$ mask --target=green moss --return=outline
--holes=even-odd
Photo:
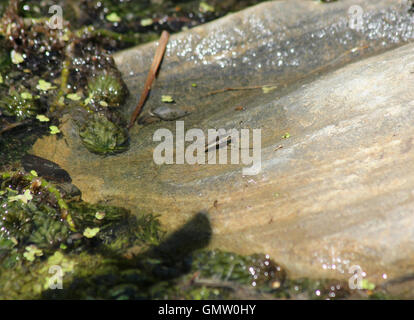
[[[15,299],[38,298],[42,296],[55,297],[76,297],[81,298],[118,297],[142,297],[143,289],[129,282],[138,278],[147,283],[152,276],[139,269],[130,269],[137,263],[123,256],[122,252],[131,247],[158,244],[162,236],[157,219],[151,215],[131,216],[127,210],[110,206],[96,205],[80,202],[68,202],[63,199],[54,185],[33,175],[16,172],[2,172],[0,178],[0,298]],[[55,265],[61,266],[65,279],[66,291],[49,289],[50,276],[49,269]],[[82,233],[88,228],[99,228],[99,232],[92,238],[83,237]],[[80,284],[76,280],[84,278],[93,279]],[[30,198],[18,197],[23,194],[27,194],[30,190]],[[68,220],[69,216],[73,217],[70,224]],[[131,294],[133,286],[135,291]]]
[[[3,258],[7,257],[7,250],[17,249],[21,254],[28,245],[34,245],[38,248],[44,250],[46,256],[53,253],[57,248],[64,247],[74,248],[85,247],[89,245],[109,245],[116,242],[119,249],[133,244],[148,243],[155,243],[160,236],[158,228],[160,224],[151,216],[143,216],[139,218],[130,216],[128,211],[120,208],[100,205],[93,205],[81,202],[67,202],[53,184],[41,178],[36,177],[31,174],[25,174],[17,172],[5,172],[0,174],[0,249],[3,253]],[[94,243],[81,235],[87,229],[99,228],[99,233],[93,238]],[[104,219],[96,219],[96,212],[104,213]]]
[[[285,271],[264,255],[254,255],[245,257],[229,252],[224,252],[218,250],[214,251],[202,251],[194,255],[193,270],[200,272],[200,277],[211,278],[223,281],[234,281],[240,284],[255,286],[262,286],[271,281],[276,281],[283,282],[286,276]]]
[[[5,240],[13,240],[20,249],[32,244],[42,249],[51,250],[67,239],[70,234],[70,225],[67,220],[62,220],[62,215],[65,214],[66,207],[58,192],[52,185],[45,181],[35,177],[31,175],[24,175],[21,173],[3,173],[0,178],[2,195],[0,195],[0,239]],[[21,196],[24,194],[30,195],[30,197]]]
[[[8,116],[14,116],[19,120],[23,120],[28,118],[32,118],[36,116],[40,109],[37,100],[32,97],[25,95],[25,92],[20,93],[14,90],[10,90],[9,95],[3,97],[0,102],[0,107],[3,113]]]
[[[126,130],[108,120],[105,116],[98,114],[94,114],[89,121],[88,121],[80,128],[79,133],[82,142],[87,149],[92,152],[104,155],[118,153],[127,150],[128,134]]]
[[[124,102],[128,92],[125,84],[120,76],[117,76],[111,73],[101,73],[93,77],[88,80],[88,92],[90,99],[90,104],[98,104],[102,106],[118,107]]]

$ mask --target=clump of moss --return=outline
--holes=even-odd
[[[4,97],[0,102],[0,107],[4,115],[16,117],[17,120],[22,120],[34,117],[38,114],[39,110],[39,105],[36,99],[28,92],[22,92],[20,93],[15,90],[10,90],[9,95]]]
[[[223,281],[235,281],[241,284],[255,286],[272,285],[269,282],[277,281],[282,284],[286,277],[286,273],[282,267],[274,263],[268,256],[256,254],[249,256],[241,256],[234,253],[216,250],[214,251],[202,251],[194,255],[193,270],[200,272],[200,277],[212,278]]]
[[[128,147],[128,135],[127,130],[110,121],[103,115],[97,113],[92,116],[90,120],[85,123],[79,130],[79,135],[84,146],[91,152],[104,155],[113,154],[125,151]]]
[[[0,298],[38,298],[49,289],[48,284],[51,276],[49,272],[50,267],[57,265],[62,268],[65,275],[65,285],[72,284],[65,293],[60,290],[52,291],[54,297],[61,295],[72,296],[78,286],[75,279],[86,277],[104,279],[116,272],[115,281],[92,286],[88,284],[89,289],[84,292],[89,298],[113,295],[118,296],[122,290],[111,287],[119,284],[126,283],[144,272],[139,269],[128,271],[135,262],[121,255],[126,248],[157,244],[161,238],[158,220],[151,215],[131,216],[127,210],[115,207],[97,204],[94,205],[62,198],[57,187],[43,179],[36,176],[36,173],[26,174],[22,172],[0,172]],[[136,295],[142,295],[139,289]],[[79,298],[85,296],[77,293]],[[104,289],[109,291],[98,292]]]
[[[113,73],[104,72],[100,72],[100,73],[88,79],[88,91],[90,99],[90,104],[98,104],[103,107],[118,107],[124,102],[128,92],[127,88],[125,84],[120,76]]]
[[[282,299],[290,299],[323,300],[334,300],[347,298],[352,294],[347,282],[340,281],[336,280],[326,279],[321,280],[317,279],[299,278],[301,279],[288,279],[273,293],[275,297]]]
[[[62,215],[67,214],[66,209],[66,205],[63,200],[58,195],[57,190],[50,185],[37,179],[31,175],[25,175],[22,173],[3,173],[0,177],[1,186],[0,205],[0,239],[13,241],[19,248],[23,248],[31,244],[35,244],[40,248],[45,249],[49,249],[57,246],[69,236],[69,225],[62,221]]]
[[[3,258],[9,258],[13,248],[16,252],[23,256],[27,247],[33,245],[43,251],[45,256],[49,255],[62,246],[71,248],[86,247],[91,244],[109,244],[116,241],[119,234],[115,235],[115,230],[120,229],[122,225],[134,226],[135,229],[139,230],[138,224],[131,221],[126,223],[126,219],[131,219],[127,210],[115,207],[89,204],[81,202],[67,202],[62,196],[57,187],[41,178],[20,172],[8,172],[0,174],[0,250],[3,250]],[[95,230],[91,233],[87,230]]]

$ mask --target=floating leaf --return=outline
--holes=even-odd
[[[32,100],[33,98],[32,94],[28,92],[23,92],[22,91],[21,96],[24,100]]]
[[[108,107],[108,103],[104,101],[100,101],[99,104],[103,107]]]
[[[165,103],[173,103],[174,101],[174,100],[171,96],[167,95],[162,95],[161,101]]]
[[[26,190],[23,195],[11,196],[8,199],[9,202],[12,202],[20,200],[21,201],[26,204],[31,200],[33,199],[33,197],[30,192],[30,190]]]
[[[3,82],[3,78],[0,72],[0,84],[4,83]]]
[[[145,19],[142,19],[141,22],[141,26],[145,27],[148,26],[152,25],[153,23],[153,19],[149,18]]]
[[[197,84],[196,83],[192,83],[192,87],[195,87],[193,88],[197,87]]]
[[[44,115],[40,115],[42,114],[38,115],[37,114],[36,119],[39,120],[41,122],[46,122],[50,121],[50,119]]]
[[[101,229],[97,227],[95,228],[91,228],[87,227],[84,231],[83,235],[88,238],[93,238],[100,230]]]
[[[106,19],[111,22],[120,22],[121,20],[121,19],[116,12],[114,12],[106,16]]]
[[[375,284],[370,282],[366,279],[362,279],[362,284],[361,282],[362,288],[362,289],[369,290],[374,290],[375,288]]]
[[[30,172],[33,176],[38,177],[38,175],[36,171],[35,170],[31,170]]]
[[[53,135],[59,133],[60,133],[60,131],[58,127],[54,126],[50,126],[49,129],[50,127],[50,133]]]
[[[104,219],[105,215],[105,212],[98,212],[100,211],[96,212],[95,217],[96,219],[100,220]]]
[[[67,94],[66,97],[71,100],[76,101],[82,100],[81,99],[81,97],[76,93],[70,93],[72,94]]]
[[[56,87],[51,85],[51,83],[46,81],[42,79],[41,79],[38,81],[38,85],[35,87],[39,90],[47,91],[52,89],[56,89]]]
[[[42,256],[43,254],[42,250],[38,248],[34,245],[30,245],[25,248],[26,252],[23,255],[27,260],[32,262],[33,261],[35,260],[35,257]]]
[[[11,60],[13,64],[19,64],[23,62],[24,62],[24,58],[23,58],[22,54],[19,53],[14,50],[12,50],[11,53]]]
[[[215,10],[215,8],[207,3],[203,1],[200,3],[199,10],[202,12],[214,12]]]
[[[283,139],[287,139],[290,138],[291,135],[287,132],[288,133],[285,133],[282,137]]]
[[[263,93],[265,93],[266,94],[278,88],[275,86],[264,86],[262,87]]]

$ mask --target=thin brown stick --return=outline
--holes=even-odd
[[[17,127],[28,123],[28,121],[20,121],[22,122],[17,122],[10,124],[6,125],[4,128],[0,129],[0,135],[3,134],[3,133],[13,129]]]
[[[262,86],[252,86],[248,87],[236,87],[232,88],[232,87],[221,89],[209,92],[208,95],[213,95],[230,91],[236,91],[249,90],[260,89],[264,87]]]
[[[135,121],[139,114],[147,98],[153,82],[156,77],[158,70],[163,58],[169,38],[169,34],[167,31],[163,31],[157,48],[146,80],[145,86],[143,90],[139,101],[131,117],[130,122],[128,128],[129,129],[134,125]]]

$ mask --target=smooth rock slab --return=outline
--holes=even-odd
[[[311,1],[288,1],[267,3],[177,35],[173,37],[159,77],[145,108],[154,108],[160,105],[160,95],[171,94],[180,105],[192,105],[196,110],[184,120],[186,128],[198,127],[206,131],[210,128],[260,128],[262,132],[262,172],[255,176],[242,176],[242,165],[155,165],[152,152],[158,143],[152,141],[153,132],[160,128],[175,129],[175,122],[163,122],[131,129],[131,150],[117,156],[101,157],[90,153],[81,145],[76,128],[67,117],[61,127],[63,138],[48,136],[36,142],[32,153],[57,163],[70,173],[73,182],[81,191],[85,201],[103,201],[129,208],[134,212],[145,210],[160,214],[164,227],[171,231],[177,229],[199,212],[208,212],[213,232],[211,246],[246,254],[264,252],[286,267],[291,276],[349,278],[348,270],[351,265],[360,265],[372,281],[379,281],[386,272],[388,279],[408,274],[414,270],[414,73],[414,45],[410,44],[352,64],[315,78],[321,70],[333,69],[362,56],[392,48],[412,38],[412,19],[401,12],[398,1],[341,1],[326,5]],[[155,45],[150,44],[120,53],[116,58],[131,92],[135,94],[124,109],[129,115],[138,99]],[[348,29],[346,12],[355,2],[365,7],[367,20],[371,22],[361,33]],[[269,84],[279,85],[278,90],[265,94],[259,89],[206,96],[206,92],[229,86]],[[299,50],[297,66],[286,55],[287,66],[278,66],[278,52],[291,51]],[[287,131],[291,135],[287,140],[282,137]],[[246,111],[235,111],[240,104]]]

